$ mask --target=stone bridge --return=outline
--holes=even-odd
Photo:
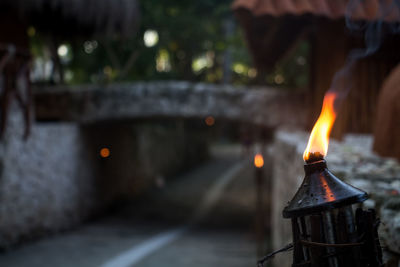
[[[301,124],[304,105],[301,95],[270,88],[249,88],[181,82],[140,82],[132,84],[35,88],[35,109],[37,121],[32,122],[31,134],[28,139],[23,140],[24,118],[16,102],[12,102],[5,132],[0,144],[0,219],[0,249],[8,247],[25,239],[70,228],[105,210],[122,199],[129,199],[154,186],[157,181],[172,181],[175,175],[204,161],[208,155],[207,131],[192,127],[191,119],[201,119],[212,114],[218,120],[228,120],[234,122],[246,122],[269,127],[285,124]],[[111,156],[104,158],[98,152],[107,147]]]
[[[304,113],[304,95],[290,92],[283,89],[269,88],[248,88],[226,85],[217,85],[176,81],[167,81],[165,82],[140,82],[127,84],[95,85],[76,87],[61,86],[36,89],[35,94],[36,116],[38,120],[50,120],[73,121],[81,123],[93,123],[101,121],[161,118],[203,118],[211,115],[218,119],[222,119],[241,122],[245,122],[272,127],[279,125],[303,125],[305,118]]]

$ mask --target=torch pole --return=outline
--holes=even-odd
[[[264,240],[265,236],[265,213],[264,215],[265,209],[264,211],[263,194],[264,181],[263,168],[261,167],[255,167],[255,174],[256,196],[256,229],[257,251],[257,256],[260,257],[265,254]]]

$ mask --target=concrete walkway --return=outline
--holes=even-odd
[[[256,266],[255,244],[251,227],[253,222],[254,202],[254,187],[250,164],[239,159],[237,152],[219,148],[212,160],[174,180],[161,189],[155,189],[114,215],[97,222],[88,224],[72,231],[32,243],[0,255],[0,266],[20,267],[24,266],[41,267],[65,267],[69,266],[86,267],[96,266],[109,267],[122,267],[139,266],[143,267],[162,266],[167,267],[208,266]]]

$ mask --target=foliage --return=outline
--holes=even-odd
[[[219,83],[224,81],[224,73],[231,73],[225,81],[240,84],[270,84],[291,87],[303,86],[307,81],[307,67],[295,63],[300,54],[306,57],[307,47],[301,46],[292,57],[277,66],[275,71],[263,77],[257,77],[257,72],[253,65],[243,34],[231,11],[231,0],[197,0],[193,1],[177,0],[140,0],[141,16],[137,34],[128,38],[122,38],[118,36],[110,36],[104,37],[94,36],[90,39],[58,40],[55,45],[66,43],[70,44],[69,60],[61,60],[65,75],[65,81],[72,84],[94,82],[173,79],[180,80],[202,81]],[[43,57],[44,41],[36,41],[41,38],[37,33],[34,38],[32,50],[36,57]],[[158,41],[151,47],[145,45],[143,37],[147,30],[154,30],[158,35]],[[284,77],[283,81],[276,79],[277,75]],[[229,23],[234,24],[229,31]]]

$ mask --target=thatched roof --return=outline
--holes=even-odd
[[[262,69],[271,70],[275,64],[289,53],[303,33],[310,29],[315,30],[315,27],[309,27],[324,21],[328,21],[331,23],[342,23],[344,28],[344,19],[346,16],[355,21],[371,21],[382,20],[388,23],[400,21],[400,8],[394,0],[383,1],[379,0],[358,1],[342,0],[235,0],[231,6],[245,31],[249,47],[253,55],[256,66]]]
[[[135,31],[138,23],[138,6],[136,0],[2,0],[0,3],[0,14],[6,11],[8,15],[11,12],[16,13],[17,18],[30,25],[34,26],[41,31],[50,33],[53,35],[70,36],[94,34],[112,34],[116,33],[124,35],[130,35]]]
[[[377,20],[384,20],[389,22],[398,21],[400,17],[398,3],[394,0],[381,1],[381,0],[358,1],[342,0],[258,0],[235,0],[233,7],[234,10],[241,9],[248,9],[253,15],[258,16],[268,15],[272,16],[293,15],[298,16],[308,14],[318,16],[326,17],[330,19],[339,19],[351,14],[351,18],[355,20],[366,20],[370,21]]]

